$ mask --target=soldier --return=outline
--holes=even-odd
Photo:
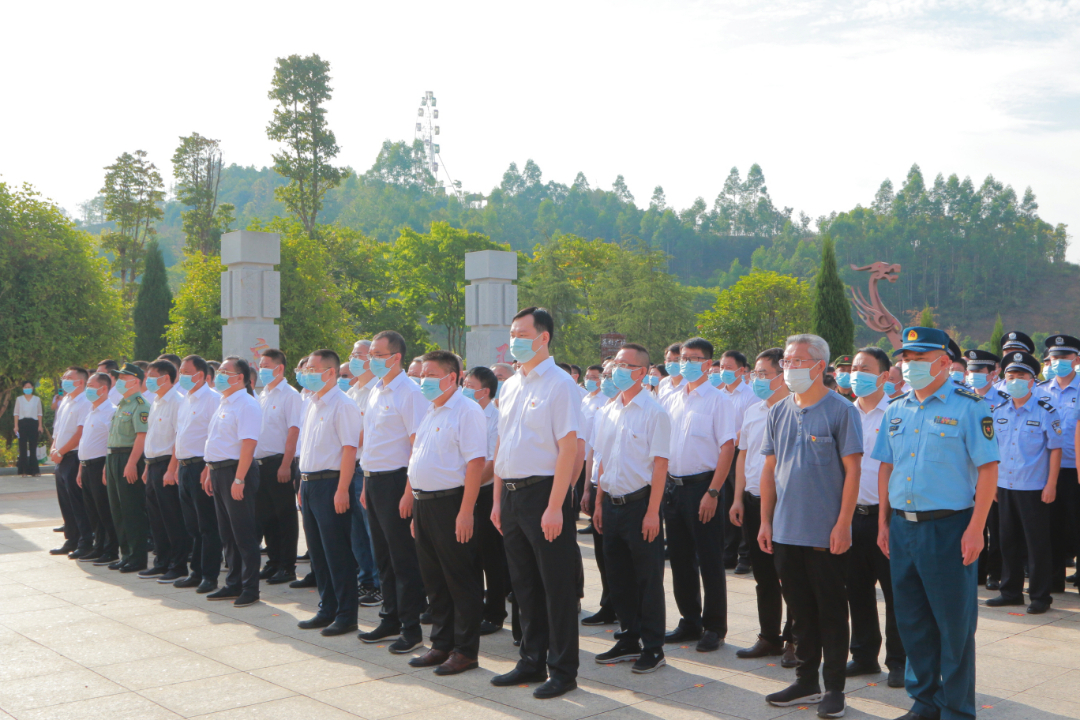
[[[850,401],[855,399],[852,388],[851,381],[851,377],[853,358],[851,355],[844,355],[836,359],[834,364],[835,372],[835,380],[837,384],[839,393]]]
[[[872,456],[882,463],[879,472],[879,547],[890,557],[897,624],[907,654],[906,691],[915,701],[906,719],[975,718],[975,631],[978,611],[975,563],[982,548],[984,527],[997,482],[999,454],[989,405],[979,395],[949,383],[948,335],[935,328],[913,327],[902,331],[904,379],[914,390],[887,407]]]
[[[140,390],[144,377],[143,371],[132,363],[126,363],[117,374],[116,389],[121,399],[113,416],[108,439],[108,453],[106,461],[106,476],[110,508],[117,534],[121,555],[119,560],[107,567],[124,573],[141,572],[147,568],[147,536],[149,531],[145,495],[143,452],[148,425],[150,407],[143,397]]]
[[[1064,592],[1064,577],[1066,560],[1076,554],[1075,518],[1080,514],[1080,492],[1077,481],[1075,432],[1078,394],[1080,390],[1080,379],[1075,371],[1074,366],[1080,346],[1080,339],[1066,335],[1051,335],[1045,342],[1055,377],[1042,388],[1042,398],[1054,406],[1061,418],[1064,442],[1055,500],[1051,508],[1051,534],[1053,571],[1051,592]]]

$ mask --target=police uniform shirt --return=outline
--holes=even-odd
[[[408,468],[409,483],[414,491],[436,492],[464,486],[467,463],[476,458],[486,458],[488,445],[487,418],[478,404],[463,396],[460,390],[456,390],[440,408],[431,403],[416,432],[416,437]]]
[[[668,472],[675,477],[689,476],[716,470],[722,445],[728,441],[736,439],[735,410],[729,396],[706,382],[691,390],[686,383],[681,383],[678,390],[669,394],[664,405],[671,418],[671,453]]]
[[[386,472],[408,467],[412,447],[410,436],[414,435],[430,405],[415,382],[403,373],[399,373],[388,385],[380,379],[368,394],[367,408],[362,417],[364,437],[361,460],[361,465],[366,472]]]
[[[765,456],[760,451],[764,437],[766,421],[768,416],[769,407],[766,401],[760,400],[757,404],[750,405],[745,411],[739,435],[739,449],[745,459],[744,464],[745,490],[756,497],[760,497],[760,480],[765,460]]]
[[[490,461],[494,460],[498,439],[498,427],[499,411],[493,402],[489,402],[488,406],[482,410],[485,414],[487,446],[486,460]],[[493,482],[493,478],[489,482]]]
[[[136,392],[132,396],[122,399],[113,415],[108,438],[108,448],[130,448],[134,445],[137,434],[148,432],[149,407],[140,393]]]
[[[864,412],[859,402],[854,403],[861,422],[864,452],[862,458],[861,465],[860,486],[857,501],[857,505],[879,505],[878,474],[881,462],[872,456],[882,424],[882,420],[889,405],[888,397],[883,396],[877,405],[868,412]]]
[[[83,431],[78,448],[80,461],[86,461],[104,457],[107,453],[107,440],[112,418],[117,407],[107,400],[96,408],[92,406],[83,421]]]
[[[995,408],[1011,400],[1011,396],[1006,393],[1003,389],[997,389],[996,384],[990,388],[983,397],[991,406],[991,411]]]
[[[527,374],[519,372],[505,382],[500,395],[499,433],[500,447],[494,474],[503,479],[518,479],[534,476],[554,476],[558,452],[558,441],[580,429],[580,412],[581,400],[572,378],[555,365],[553,358],[548,357]]]
[[[210,423],[221,399],[219,394],[205,384],[197,390],[188,394],[182,399],[177,415],[177,428],[174,452],[176,457],[180,460],[202,457],[204,452]]]
[[[1032,393],[1018,409],[1011,400],[993,409],[994,426],[1001,458],[998,475],[998,487],[1013,490],[1043,490],[1048,479],[1050,450],[1064,448],[1064,432],[1062,419],[1050,403],[1039,399]]]
[[[1000,460],[990,405],[975,393],[953,388],[946,384],[921,402],[913,392],[891,402],[885,412],[873,452],[875,460],[893,465],[889,486],[889,503],[894,510],[914,512],[938,510],[964,510],[973,506],[978,467]]]
[[[627,495],[651,484],[655,458],[670,458],[671,422],[667,412],[647,391],[641,389],[627,405],[620,394],[599,412],[603,417],[596,441],[603,459],[603,472],[599,478],[599,483],[604,492],[616,498]]]
[[[1061,468],[1076,468],[1075,435],[1077,420],[1077,413],[1080,409],[1077,401],[1080,390],[1080,372],[1063,388],[1059,384],[1057,378],[1049,382],[1045,388],[1046,393],[1041,399],[1046,400],[1055,408],[1062,422],[1063,448],[1061,463]]]
[[[289,429],[299,428],[302,401],[299,393],[282,379],[273,389],[263,388],[259,395],[259,403],[262,410],[262,425],[260,431],[259,442],[254,455],[256,459],[266,458],[272,455],[280,455],[284,453]]]
[[[208,435],[203,455],[206,462],[218,462],[231,459],[239,460],[243,440],[259,440],[262,420],[262,412],[258,401],[245,390],[241,389],[226,397],[222,395],[209,424]]]
[[[300,439],[300,472],[305,473],[340,470],[343,446],[357,447],[363,424],[361,414],[355,403],[335,386],[320,397],[313,395],[307,408]]]
[[[362,415],[366,412],[369,394],[379,381],[377,377],[371,377],[365,384],[361,385],[358,383],[350,387],[346,394],[356,404]]]
[[[724,386],[718,388],[725,397],[729,399],[734,413],[734,423],[736,430],[741,427],[745,413],[748,407],[761,400],[753,393],[752,389],[747,385],[745,381],[741,381],[734,391],[730,391]]]
[[[176,436],[178,414],[183,400],[173,387],[162,396],[157,398],[150,408],[148,424],[149,428],[144,445],[144,455],[148,458],[154,458],[162,456],[169,456],[173,454]]]
[[[84,393],[80,393],[76,396],[66,395],[59,405],[54,419],[53,430],[54,439],[53,448],[57,450],[69,442],[84,421],[91,408],[91,404],[86,398]]]

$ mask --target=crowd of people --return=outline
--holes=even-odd
[[[333,350],[316,350],[294,365],[295,390],[283,352],[265,348],[256,361],[164,355],[152,362],[101,362],[94,371],[72,366],[64,373],[50,450],[66,541],[54,553],[245,606],[259,602],[260,582],[318,588],[319,610],[298,625],[328,636],[358,632],[358,606],[380,607],[378,626],[357,636],[446,676],[478,668],[480,638],[509,626],[521,654],[515,669],[490,679],[495,686],[537,685],[533,696],[552,699],[576,688],[580,625],[618,624],[614,645],[594,658],[600,664],[632,663],[633,673],[651,673],[665,665],[664,644],[691,644],[702,653],[721,648],[728,632],[726,570],[753,575],[760,633],[738,658],[779,657],[796,682],[764,699],[774,706],[817,704],[819,717],[843,716],[845,678],[881,672],[877,586],[885,596],[885,663],[889,687],[905,687],[914,704],[905,719],[974,718],[977,584],[1001,591],[988,606],[1023,605],[1026,575],[1030,614],[1047,612],[1078,549],[1073,519],[1080,510],[1075,451],[1078,338],[1048,337],[1042,363],[1025,333],[1007,332],[999,352],[963,351],[939,329],[911,327],[892,355],[874,346],[834,359],[822,337],[798,334],[752,358],[697,337],[668,346],[662,359],[632,341],[585,371],[550,356],[555,322],[544,308],[528,307],[514,316],[508,346],[514,362],[465,368],[460,357],[440,349],[409,360],[405,340],[392,330],[358,341],[344,362]],[[603,589],[598,612],[580,618],[585,576],[577,533],[591,533]],[[665,576],[668,566],[679,622],[667,622]],[[29,399],[14,410],[26,432],[37,416]],[[312,572],[298,577],[296,562],[307,559]],[[309,552],[297,558],[301,527]]]

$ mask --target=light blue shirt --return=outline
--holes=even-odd
[[[1045,393],[1041,398],[1051,404],[1059,412],[1062,423],[1062,433],[1064,441],[1061,464],[1061,468],[1076,468],[1075,435],[1075,430],[1077,422],[1078,400],[1080,393],[1080,374],[1075,374],[1072,380],[1063,388],[1059,384],[1056,378],[1040,386]]]
[[[1019,408],[1010,400],[992,409],[1001,460],[999,468],[998,487],[1013,490],[1039,491],[1045,487],[1048,478],[1050,450],[1063,448],[1064,441],[1062,420],[1051,404],[1037,398],[1033,391]]]
[[[892,401],[886,411],[872,455],[876,460],[893,465],[889,483],[889,503],[894,510],[921,512],[936,510],[962,510],[973,507],[978,467],[999,460],[999,451],[995,437],[991,406],[980,396],[947,382],[932,395],[920,402],[913,391]]]

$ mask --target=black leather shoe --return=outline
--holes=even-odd
[[[483,620],[480,626],[479,632],[480,636],[489,635],[497,632],[503,628],[502,623],[496,624],[487,620]]]
[[[191,574],[186,577],[178,579],[173,582],[173,586],[177,588],[198,588],[201,584],[203,580],[200,576]]]
[[[146,564],[140,564],[137,565],[133,564],[128,564],[120,567],[119,572],[124,573],[138,573],[146,570]]]
[[[289,587],[294,589],[301,588],[311,588],[316,587],[317,584],[313,573],[308,573],[304,578],[290,582]]]
[[[746,575],[751,573],[752,569],[750,565],[742,563],[739,563],[734,570],[734,575]]]
[[[879,664],[853,660],[847,663],[845,670],[846,677],[852,677],[871,674],[881,674],[881,668]]]
[[[123,565],[121,560],[118,559],[108,565],[107,568],[110,570],[118,571]]]
[[[101,557],[93,561],[93,566],[108,566],[118,561],[118,556],[114,554],[103,554]]]
[[[1027,609],[1027,614],[1042,614],[1046,612],[1050,609],[1050,604],[1043,601],[1032,600]]]
[[[492,677],[490,681],[492,685],[499,687],[509,687],[522,684],[537,683],[543,683],[548,680],[548,674],[546,669],[524,669],[516,667],[510,672]]]
[[[590,616],[584,618],[580,621],[583,626],[599,626],[618,623],[617,616],[613,610],[601,609],[600,611]]]
[[[187,577],[187,572],[178,568],[169,570],[165,573],[157,578],[157,582],[160,584],[173,584],[177,581]]]
[[[702,629],[691,629],[681,625],[675,629],[665,634],[665,643],[674,644],[684,642],[695,642],[701,639],[702,635]]]
[[[371,631],[359,633],[358,637],[362,642],[369,643],[376,643],[389,638],[394,637],[400,634],[401,628],[400,624],[390,622],[383,618],[377,627]]]
[[[790,669],[797,667],[798,659],[797,661],[795,644],[791,642],[785,642],[784,650],[781,661],[781,668]]]
[[[258,591],[244,590],[234,601],[234,607],[238,608],[251,606],[259,602],[260,598]]]
[[[889,669],[888,674],[887,685],[892,688],[901,688],[905,687],[905,669],[902,667]]]
[[[65,532],[66,528],[64,525],[63,525],[53,528],[53,532],[57,533],[61,533]]]
[[[278,569],[276,567],[269,564],[266,564],[260,572],[258,577],[262,580],[266,580],[272,577],[276,574]]]
[[[66,541],[61,547],[52,549],[48,552],[52,555],[67,555],[77,549],[77,543],[74,541]]]
[[[275,572],[275,574],[266,580],[268,585],[272,585],[288,583],[295,581],[297,577],[294,571],[291,571],[282,569]]]
[[[717,650],[724,644],[724,640],[719,637],[718,633],[711,631],[705,631],[695,647],[698,652],[709,652]]]
[[[79,560],[94,553],[92,545],[87,547],[77,548],[68,554],[68,559]]]
[[[321,630],[321,635],[329,637],[342,635],[356,631],[358,627],[357,623],[347,623],[335,621]]]
[[[218,588],[218,584],[215,580],[203,579],[196,589],[196,593],[201,594],[210,593]]]
[[[992,591],[996,591],[1000,589],[1000,580],[989,579],[985,586],[987,590]]]
[[[100,559],[103,555],[103,551],[95,550],[91,549],[88,553],[77,558],[79,562],[91,563],[95,561]]]
[[[433,616],[429,611],[425,611],[419,615],[419,623],[422,625],[429,625],[433,624]]]
[[[577,688],[576,679],[572,679],[566,680],[555,677],[550,677],[549,679],[533,691],[533,696],[538,699],[549,699],[561,696],[568,692]]]
[[[1001,595],[988,599],[985,604],[988,607],[1022,606],[1025,604],[1022,598],[1009,599]]]
[[[743,659],[752,659],[773,656],[779,656],[783,654],[783,648],[781,644],[774,643],[763,638],[759,635],[755,644],[749,648],[744,648],[736,651],[736,657]]]
[[[241,589],[237,587],[229,587],[227,586],[207,595],[207,600],[217,601],[228,600],[237,600],[241,595]]]
[[[168,568],[164,566],[154,566],[139,572],[138,577],[146,579],[165,575],[168,571]]]
[[[408,635],[402,634],[393,642],[387,647],[388,651],[394,654],[406,654],[423,645],[423,636],[418,632],[414,635]]]
[[[334,622],[333,618],[317,614],[309,619],[297,623],[298,628],[307,630],[310,629],[319,629],[328,627]]]

